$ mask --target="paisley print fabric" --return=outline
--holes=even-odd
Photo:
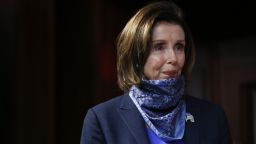
[[[142,80],[141,84],[136,86],[132,86],[129,92],[129,95],[135,104],[141,114],[147,125],[157,136],[166,142],[170,142],[179,140],[183,138],[184,133],[185,129],[186,111],[186,107],[184,97],[183,98],[184,92],[185,82],[183,76],[178,76],[180,77],[160,80]]]

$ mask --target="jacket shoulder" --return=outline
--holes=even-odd
[[[190,107],[197,108],[201,110],[211,110],[222,111],[222,109],[220,105],[214,103],[207,100],[198,98],[191,96],[187,96],[186,99],[187,105]]]
[[[91,110],[95,111],[95,113],[99,113],[114,112],[112,111],[117,109],[121,107],[120,106],[123,100],[129,98],[128,95],[129,94],[124,94],[119,96],[118,96],[104,102],[98,104],[91,108]]]

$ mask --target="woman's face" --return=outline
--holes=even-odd
[[[181,74],[185,61],[185,34],[181,26],[178,25],[173,23],[163,22],[159,22],[154,26],[153,31],[152,37],[151,48],[149,55],[144,66],[144,74],[146,78],[151,80],[166,79],[172,77],[176,77]]]

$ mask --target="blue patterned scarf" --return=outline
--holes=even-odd
[[[185,82],[183,76],[179,76],[178,78],[172,78],[161,80],[142,80],[141,84],[137,86],[132,86],[129,92],[129,95],[135,104],[139,111],[143,117],[148,127],[160,138],[166,142],[171,142],[182,139],[184,134],[185,129],[186,111],[185,101],[183,97],[184,93]]]

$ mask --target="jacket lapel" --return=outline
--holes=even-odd
[[[123,100],[118,111],[127,127],[132,134],[138,144],[149,144],[149,140],[146,132],[146,128],[145,123],[142,117],[137,109],[135,105],[130,98],[128,94],[126,94],[123,98]]]
[[[186,123],[185,128],[185,134],[184,139],[186,144],[188,143],[189,144],[199,144],[199,133],[200,117],[199,119],[200,115],[200,110],[194,106],[193,107],[193,103],[190,101],[189,97],[186,102],[186,112],[191,114],[192,116],[193,114],[194,122],[189,121],[189,119]]]

